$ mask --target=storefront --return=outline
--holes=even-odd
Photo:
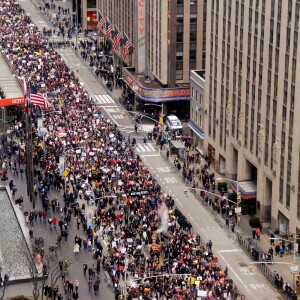
[[[201,130],[194,122],[190,120],[188,123],[189,128],[192,130],[193,137],[194,141],[194,143],[196,150],[203,154],[203,148],[204,134]]]
[[[122,78],[124,82],[134,93],[134,104],[135,110],[144,110],[145,103],[146,104],[152,103],[163,106],[164,115],[172,114],[176,114],[179,118],[183,118],[189,115],[190,90],[189,86],[170,88],[159,87],[159,84],[154,81],[146,80],[143,75],[136,75],[136,77],[130,72],[134,68],[123,68],[122,73]]]

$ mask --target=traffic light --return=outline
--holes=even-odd
[[[237,197],[237,204],[240,204],[241,202],[241,197]]]
[[[163,118],[161,116],[159,119],[159,124],[163,125],[161,124],[163,124]]]

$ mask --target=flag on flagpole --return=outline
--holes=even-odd
[[[106,23],[106,40],[109,40],[110,38],[110,36],[113,30],[113,28],[110,22],[107,20]]]
[[[114,52],[118,46],[120,42],[122,39],[122,37],[119,30],[118,29],[116,25],[115,26],[114,36],[113,43],[112,51]]]
[[[132,45],[128,38],[126,34],[124,33],[123,43],[122,56],[122,61],[125,61],[129,52],[129,50],[132,46]]]
[[[40,106],[44,108],[48,108],[49,106],[48,100],[47,102],[45,98],[39,91],[38,93],[37,89],[33,86],[30,86],[30,104],[35,105],[36,105]]]
[[[101,35],[101,32],[103,27],[105,24],[105,20],[99,12],[99,18],[97,28],[98,37],[102,36]]]

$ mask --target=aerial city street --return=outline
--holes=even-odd
[[[300,107],[294,97],[300,90],[298,52],[300,3],[296,0],[59,0],[0,0],[0,299],[46,299],[187,300],[300,299],[300,183],[299,126],[293,119]]]

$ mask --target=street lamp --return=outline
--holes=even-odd
[[[143,105],[145,106],[156,106],[161,108],[161,115],[163,119],[164,115],[164,104],[163,101],[161,105],[153,103],[147,103]]]
[[[240,199],[239,186],[239,181],[234,180],[226,178],[225,178],[219,177],[221,178],[216,178],[217,181],[219,181],[223,180],[231,182],[236,184],[237,188],[236,187],[237,200],[238,204],[240,203]]]

